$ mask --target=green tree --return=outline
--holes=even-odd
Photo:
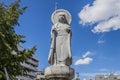
[[[78,78],[76,78],[76,80],[81,80]]]
[[[78,72],[76,73],[77,77],[75,80],[80,80],[79,76],[80,76]]]
[[[24,11],[25,11],[27,7],[26,6],[22,7],[20,7],[19,2],[20,4],[20,0],[18,0],[14,2],[9,5],[5,5],[5,3],[4,2],[0,2],[0,80],[6,80],[4,69],[6,67],[7,70],[10,78],[12,80],[14,80],[14,77],[18,75],[22,74],[30,70],[27,69],[20,65],[22,64],[21,63],[23,62],[29,58],[35,53],[33,52],[37,49],[34,47],[33,47],[30,49],[19,50],[19,48],[18,48],[20,44],[25,42],[26,41],[22,40],[25,36],[17,34],[14,29],[15,29],[15,27],[19,26],[18,20],[19,20],[20,15],[22,15]]]

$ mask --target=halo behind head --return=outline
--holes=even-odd
[[[66,19],[68,23],[69,24],[70,24],[72,19],[71,20],[71,15],[67,10],[61,9],[57,9],[59,10],[55,10],[52,15],[51,18],[51,19],[53,23],[53,24],[57,23],[59,18],[58,19],[59,15],[65,15]]]

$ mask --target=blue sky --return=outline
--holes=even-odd
[[[55,8],[55,3],[58,2],[58,9],[65,9],[69,11],[71,13],[72,17],[71,27],[72,31],[72,42],[71,46],[72,50],[73,62],[72,66],[75,70],[75,71],[80,73],[81,79],[88,77],[92,77],[96,74],[106,73],[113,72],[117,72],[117,74],[120,74],[120,62],[119,64],[120,58],[120,29],[120,22],[119,24],[120,18],[120,5],[120,0],[70,0],[21,0],[21,6],[24,5],[28,6],[28,8],[22,16],[21,15],[19,21],[20,25],[21,26],[16,28],[16,32],[18,33],[26,36],[25,40],[28,41],[22,45],[26,48],[29,48],[33,46],[33,45],[37,45],[37,50],[35,53],[39,60],[39,65],[38,69],[41,70],[48,66],[49,66],[47,59],[48,59],[48,55],[50,47],[50,33],[52,25],[51,18],[51,14],[54,12]],[[15,0],[3,0],[7,3],[14,1]]]

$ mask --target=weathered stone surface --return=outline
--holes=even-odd
[[[50,78],[54,79],[52,78],[58,78],[59,79],[61,78],[64,79],[62,78],[70,80],[71,79],[74,77],[74,69],[73,69],[68,66],[61,66],[53,65],[51,66],[46,68],[45,71],[46,77],[50,79]]]
[[[46,78],[48,78],[50,80],[71,80],[74,76],[74,69],[70,68],[70,66],[72,63],[71,47],[71,38],[72,32],[70,26],[71,20],[71,16],[69,12],[65,10],[61,9],[59,9],[55,11],[52,15],[52,19],[53,25],[51,31],[51,45],[49,54],[48,61],[49,62],[51,66],[46,68],[45,70],[45,74]]]
[[[67,66],[71,65],[72,61],[71,51],[70,47],[71,49],[70,45],[71,41],[71,32],[72,34],[71,29],[69,25],[70,21],[71,20],[67,20],[70,19],[71,19],[71,15],[65,10],[56,10],[53,14],[52,19],[54,24],[53,24],[51,32],[51,46],[49,54],[48,60],[51,65],[57,64],[61,65],[59,64],[63,65],[67,65]],[[68,16],[69,18],[67,19]]]

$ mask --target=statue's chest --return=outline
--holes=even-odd
[[[66,30],[67,30],[67,27],[63,25],[64,26],[61,25],[56,28],[57,32],[57,33],[59,36],[63,36],[68,34]]]
[[[63,31],[67,29],[67,26],[63,25],[60,25],[56,27],[56,30],[59,31]]]

